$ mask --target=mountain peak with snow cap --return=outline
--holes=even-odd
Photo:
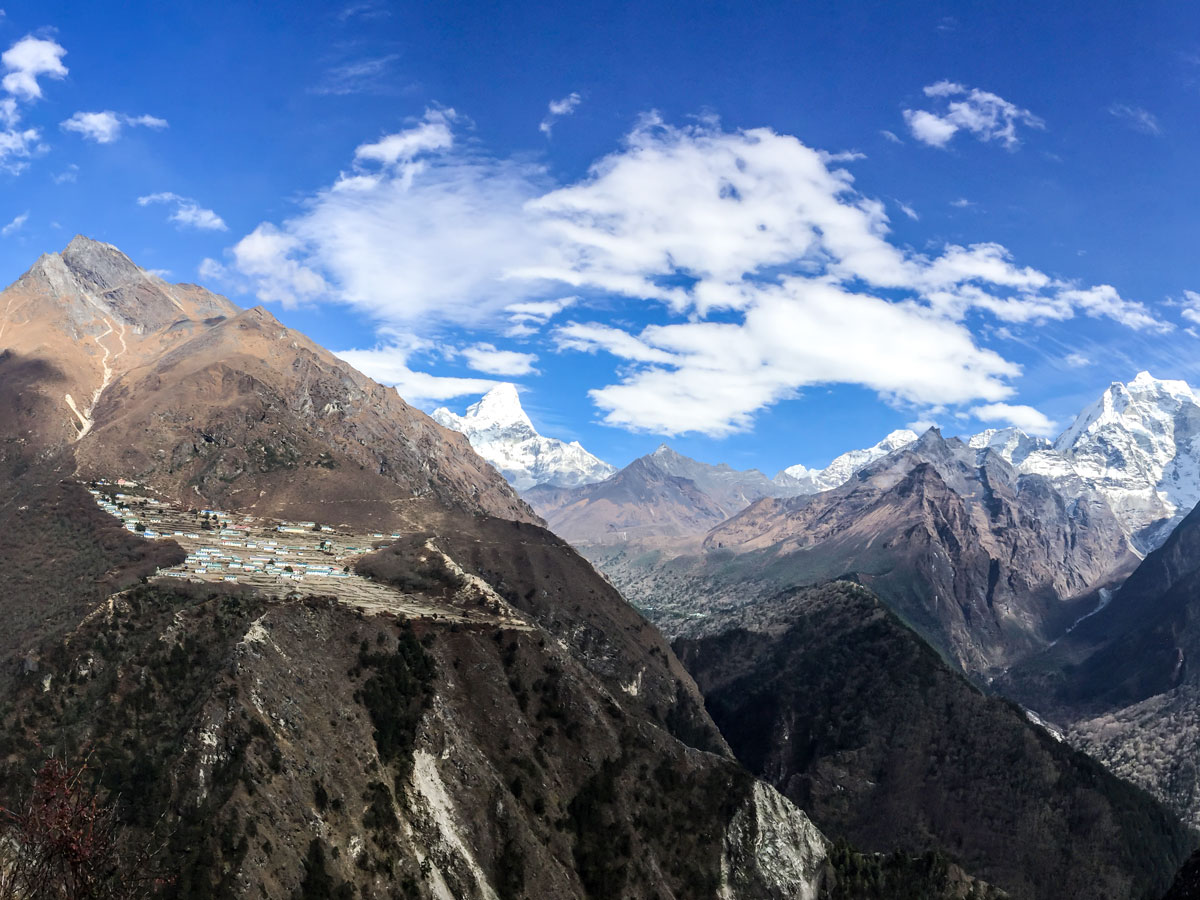
[[[872,462],[916,442],[919,438],[916,433],[907,429],[900,429],[891,432],[872,447],[849,451],[838,456],[822,469],[811,469],[799,464],[786,468],[776,476],[776,482],[794,489],[803,494],[816,493],[835,488],[846,482],[856,472]]]
[[[468,407],[465,414],[462,418],[473,421],[479,424],[486,423],[499,426],[526,426],[532,433],[536,432],[521,403],[517,386],[511,383],[501,383],[489,390],[480,400]]]
[[[548,484],[558,487],[571,487],[601,481],[617,470],[588,452],[576,441],[566,442],[540,435],[522,406],[517,385],[500,382],[459,416],[443,406],[430,414],[439,424],[465,434],[478,454],[494,466],[518,490],[527,490],[539,484]]]

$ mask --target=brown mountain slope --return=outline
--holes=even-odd
[[[664,554],[647,564],[662,576],[663,589],[632,560],[592,555],[620,588],[636,588],[629,596],[646,607],[686,616],[705,614],[710,596],[716,606],[738,605],[783,587],[817,583],[848,575],[868,586],[939,650],[969,672],[987,673],[1046,645],[1096,604],[1097,589],[1114,584],[1137,562],[1109,509],[1101,500],[1068,501],[1040,476],[1020,475],[996,453],[973,450],[932,430],[916,443],[864,468],[841,487],[820,494],[790,499],[764,498],[707,533],[702,552],[676,561]]]
[[[13,400],[0,422],[10,439],[41,448],[69,447],[85,477],[144,480],[185,507],[225,507],[296,519],[328,519],[358,527],[387,528],[403,520],[403,505],[425,500],[533,522],[535,517],[496,473],[473,453],[464,437],[448,431],[303,336],[284,327],[263,309],[243,311],[225,299],[192,285],[171,285],[139,268],[114,247],[77,236],[61,254],[47,254],[0,296],[0,368],[8,377],[2,390]]]
[[[222,318],[238,314],[239,309],[224,298],[192,285],[171,285],[139,268],[114,247],[77,236],[61,254],[45,254],[29,271],[0,294],[0,348],[24,358],[39,360],[54,366],[60,373],[47,396],[53,413],[40,423],[41,430],[57,439],[70,439],[90,428],[91,411],[103,390],[119,375],[155,357]]]
[[[541,485],[522,494],[557,534],[577,545],[622,543],[667,538],[697,537],[742,510],[759,497],[774,496],[783,490],[756,470],[738,471],[726,465],[712,466],[689,459],[662,445],[655,452],[639,458],[604,481],[567,489]]]
[[[109,269],[127,269],[105,246],[79,241],[44,268],[70,278],[73,294],[35,273],[21,287],[22,310],[43,301],[45,339],[28,339],[0,362],[19,377],[7,387],[19,410],[1,446],[12,477],[0,495],[0,521],[17,529],[0,547],[0,614],[19,627],[0,637],[0,804],[18,799],[46,746],[74,757],[89,753],[105,802],[114,803],[128,833],[165,839],[166,896],[184,898],[333,897],[510,900],[521,898],[815,898],[824,878],[825,840],[798,809],[736,764],[707,715],[695,686],[658,633],[564,543],[534,524],[531,512],[467,444],[261,310],[176,319],[137,278],[116,284]],[[77,478],[134,478],[156,495],[155,513],[213,529],[186,509],[210,505],[255,513],[256,532],[196,535],[195,541],[245,549],[270,537],[272,557],[295,551],[274,527],[276,517],[337,523],[357,546],[372,546],[368,528],[403,530],[403,539],[359,562],[377,578],[369,602],[350,589],[350,571],[313,579],[282,563],[261,591],[226,557],[216,581],[200,581],[198,567],[153,577],[157,554],[177,554],[170,540],[145,541],[99,510]],[[137,343],[116,357],[108,341],[139,302],[148,305]],[[79,333],[92,349],[74,366],[66,336],[75,311],[102,306]],[[64,393],[97,390],[74,428]]]
[[[214,325],[157,359],[115,380],[96,408],[97,426],[76,447],[81,472],[89,477],[117,473],[151,483],[181,503],[251,511],[256,514],[384,529],[403,519],[403,505],[424,497],[445,505],[460,505],[508,518],[532,520],[532,515],[500,477],[470,449],[466,438],[442,427],[404,402],[394,390],[380,386],[301,335],[284,327],[268,311],[257,307]]]

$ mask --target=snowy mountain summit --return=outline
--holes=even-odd
[[[853,474],[876,460],[916,442],[919,437],[913,431],[903,429],[892,432],[872,447],[849,451],[837,457],[824,469],[811,469],[799,464],[788,467],[780,472],[775,479],[775,483],[798,494],[811,494],[833,489],[848,481]]]
[[[1185,381],[1156,379],[1147,372],[1140,372],[1130,383],[1113,382],[1097,401],[1085,409],[1052,445],[1011,428],[980,433],[969,440],[972,447],[994,449],[1024,472],[1044,475],[1060,485],[1079,482],[1103,496],[1142,553],[1159,546],[1177,522],[1200,500],[1200,397]]]
[[[439,424],[465,434],[476,452],[495,467],[517,490],[522,491],[539,484],[548,484],[558,487],[573,487],[603,480],[617,471],[614,467],[589,453],[577,442],[567,442],[539,435],[523,408],[515,385],[504,383],[496,386],[459,416],[443,406],[430,414]]]

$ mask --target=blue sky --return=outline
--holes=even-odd
[[[1200,183],[1193,173],[1200,136],[1200,12],[1187,3],[1065,5],[1000,3],[409,4],[352,1],[345,3],[8,3],[0,20],[0,278],[6,283],[77,232],[108,241],[172,280],[201,282],[247,306],[262,301],[280,317],[428,408],[444,403],[459,411],[493,380],[517,381],[534,423],[619,465],[665,441],[698,458],[773,471],[797,462],[813,466],[910,423],[936,422],[953,434],[1014,422],[1051,435],[1106,386],[1146,368],[1158,376],[1200,380],[1200,272],[1195,271]]]

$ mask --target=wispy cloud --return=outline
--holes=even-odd
[[[311,93],[320,95],[341,96],[378,91],[388,86],[388,75],[392,72],[395,62],[400,58],[396,53],[382,56],[355,60],[331,67],[325,73],[320,83],[310,89]]]
[[[538,356],[530,353],[499,349],[491,343],[478,343],[464,348],[461,352],[471,369],[482,373],[501,376],[517,377],[538,373],[534,366]]]
[[[950,81],[941,81],[924,87],[924,95],[938,103],[936,111],[905,109],[903,113],[911,135],[917,140],[931,147],[945,148],[957,133],[964,131],[985,142],[996,140],[1011,152],[1020,145],[1017,130],[1018,125],[1039,129],[1044,128],[1044,122],[1028,110],[1021,108],[993,93],[972,88]]]
[[[0,229],[0,236],[4,237],[8,237],[20,230],[29,218],[29,212],[27,211],[16,216],[8,223]]]
[[[581,95],[577,92],[573,92],[560,100],[554,100],[549,103],[547,113],[539,125],[539,131],[550,137],[554,125],[558,119],[572,114],[582,101]]]
[[[337,13],[337,19],[344,23],[353,20],[377,20],[391,17],[391,11],[382,0],[361,0],[361,2],[351,2],[340,8]]]
[[[85,139],[100,144],[110,144],[119,139],[124,127],[142,127],[158,130],[167,128],[169,124],[165,119],[150,115],[132,116],[107,110],[96,112],[79,111],[59,125],[63,130],[77,133]]]
[[[167,219],[180,226],[212,231],[226,231],[227,226],[223,219],[212,210],[200,206],[195,200],[170,192],[161,192],[139,197],[136,202],[142,207],[154,204],[164,204],[173,208]]]
[[[1162,130],[1157,117],[1152,113],[1144,108],[1123,103],[1114,103],[1107,109],[1110,114],[1122,120],[1131,128],[1142,133],[1150,135],[1160,135]]]

